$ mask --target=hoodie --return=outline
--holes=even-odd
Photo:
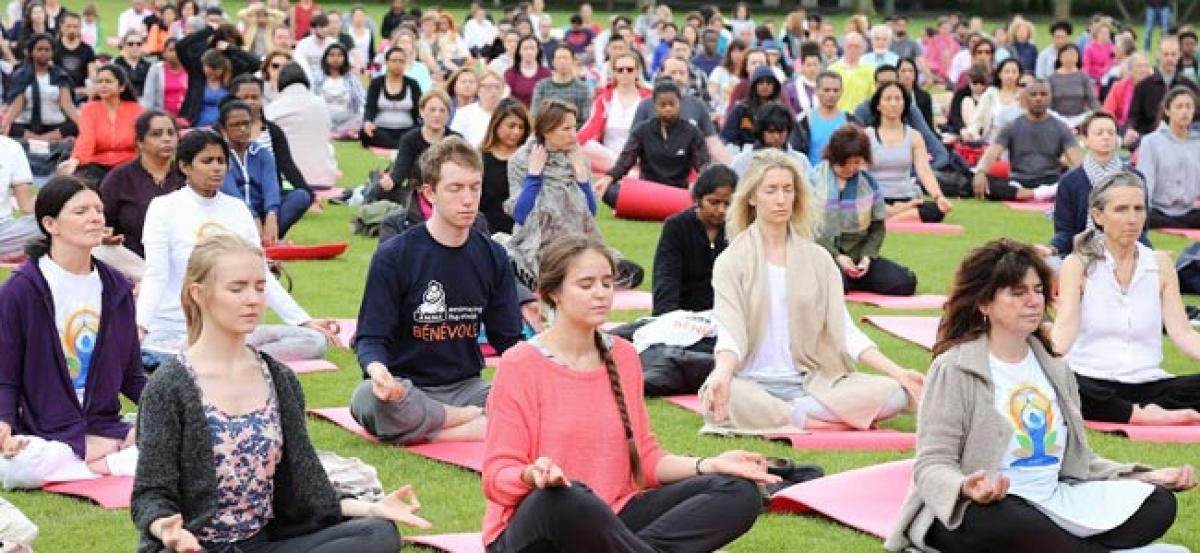
[[[767,102],[779,100],[782,86],[773,69],[768,66],[759,66],[751,76],[746,99],[736,104],[725,121],[720,134],[723,142],[727,144],[733,144],[740,148],[746,145],[752,145],[755,141],[753,134],[755,117],[760,107]],[[757,85],[764,80],[769,80],[773,85],[772,93],[766,99],[759,99],[757,92]]]

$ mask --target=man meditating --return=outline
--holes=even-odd
[[[514,274],[504,248],[472,227],[479,206],[482,184],[482,162],[477,152],[460,137],[452,136],[431,146],[420,159],[423,181],[421,192],[433,207],[429,220],[383,243],[374,254],[368,273],[354,345],[365,378],[354,391],[350,409],[353,417],[373,435],[385,441],[407,444],[429,441],[482,441],[486,425],[482,410],[491,386],[479,377],[484,363],[477,341],[481,324],[486,325],[488,341],[500,354],[521,340],[521,325]]]

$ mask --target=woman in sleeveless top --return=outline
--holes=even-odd
[[[1200,375],[1176,377],[1162,370],[1162,328],[1187,356],[1200,360],[1200,334],[1191,328],[1185,312],[1173,263],[1167,254],[1158,253],[1137,242],[1146,221],[1145,188],[1139,176],[1125,170],[1096,183],[1089,197],[1090,213],[1095,225],[1076,236],[1074,253],[1065,259],[1060,273],[1058,315],[1053,330],[1054,348],[1065,355],[1079,382],[1085,419],[1134,424],[1200,424]]]
[[[878,183],[886,201],[888,219],[900,221],[940,222],[952,208],[952,204],[943,194],[930,165],[928,151],[921,135],[903,123],[911,107],[909,97],[898,82],[881,84],[871,99],[870,107],[874,120],[879,122],[876,128],[869,129],[872,151],[871,173]],[[932,196],[932,200],[924,200],[912,176],[914,172],[922,188]]]

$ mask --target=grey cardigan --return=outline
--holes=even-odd
[[[916,460],[913,483],[897,521],[884,545],[888,551],[899,551],[909,547],[935,552],[923,540],[936,519],[952,530],[960,525],[969,500],[960,493],[965,475],[980,470],[995,471],[1012,436],[1012,427],[994,407],[994,392],[990,374],[987,340],[985,336],[955,346],[935,358],[928,373],[918,419]],[[1068,439],[1060,474],[1063,481],[1082,481],[1115,479],[1150,468],[1142,465],[1118,463],[1098,456],[1088,444],[1080,410],[1080,401],[1076,380],[1063,360],[1050,356],[1039,341],[1031,337],[1030,346],[1057,394],[1068,433]]]
[[[138,550],[143,553],[165,551],[162,543],[150,534],[149,527],[156,519],[182,513],[185,528],[194,533],[215,514],[217,502],[213,447],[198,388],[184,366],[176,359],[159,366],[143,392],[137,424],[137,438],[140,451],[132,494],[131,517],[142,535]],[[279,407],[283,439],[283,453],[274,475],[274,517],[264,529],[272,540],[307,534],[342,521],[340,498],[330,482],[307,435],[303,392],[294,374],[269,356],[261,354],[271,373]]]

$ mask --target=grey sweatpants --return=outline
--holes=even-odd
[[[28,243],[43,236],[32,214],[0,221],[0,257],[12,256],[21,252]]]
[[[445,406],[464,407],[471,406],[484,407],[490,388],[490,383],[476,377],[445,385],[437,386],[417,387],[408,379],[394,377],[404,386],[406,393],[402,400],[391,402],[380,401],[373,393],[370,379],[364,380],[357,386],[351,401],[350,410],[355,420],[373,435],[387,442],[405,445],[430,441],[434,438],[445,423]]]

